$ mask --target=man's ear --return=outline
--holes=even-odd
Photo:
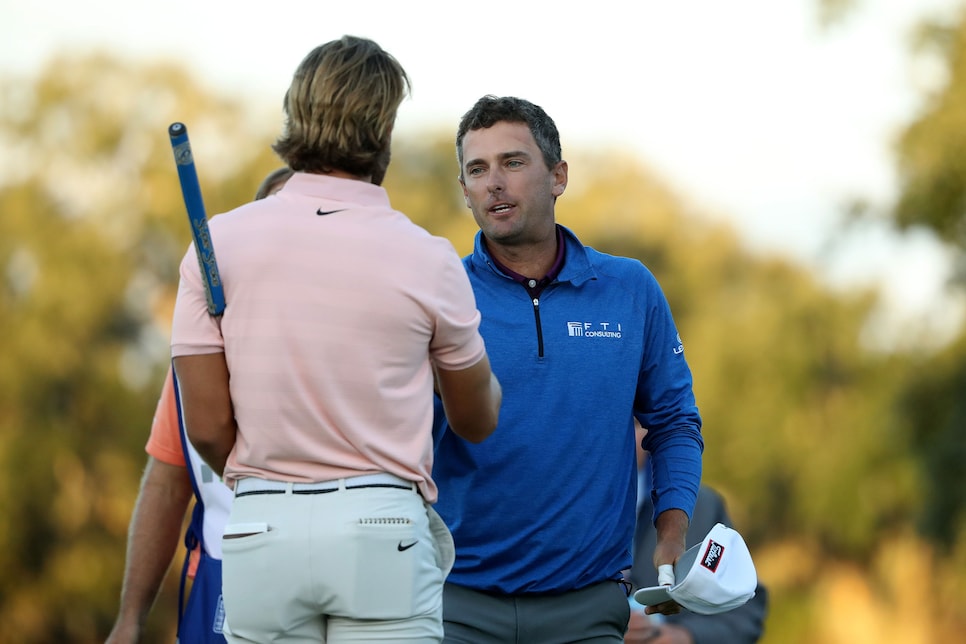
[[[556,198],[563,194],[566,188],[568,181],[568,165],[566,161],[562,160],[557,164],[552,171],[553,178],[552,195]]]

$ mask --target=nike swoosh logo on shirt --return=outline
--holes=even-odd
[[[340,209],[327,211],[323,211],[320,207],[316,213],[317,215],[322,216],[323,216],[339,212],[343,211]]]
[[[416,545],[418,542],[418,540],[409,544],[403,545],[404,544],[400,541],[397,546],[397,550],[401,552],[409,549]]]

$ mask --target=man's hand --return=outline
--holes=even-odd
[[[638,610],[632,610],[627,631],[624,638],[625,644],[694,644],[690,633],[685,629],[679,626],[668,624],[658,624],[654,622]]]
[[[656,524],[657,540],[653,560],[655,567],[660,570],[662,566],[674,564],[686,550],[686,535],[689,523],[687,515],[684,511],[677,509],[672,509],[663,512],[657,517]],[[648,606],[644,611],[649,615],[659,613],[668,615],[679,613],[681,609],[680,605],[673,601],[669,601],[653,606]]]
[[[624,637],[625,644],[641,644],[653,642],[658,629],[651,619],[639,610],[632,610],[628,624],[628,629]]]

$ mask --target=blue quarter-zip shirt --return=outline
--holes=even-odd
[[[496,431],[480,444],[471,444],[449,431],[437,399],[436,448],[433,477],[439,488],[438,511],[453,533],[458,558],[447,581],[482,591],[508,594],[564,592],[620,576],[630,566],[637,488],[634,416],[649,430],[644,442],[654,469],[655,515],[675,507],[691,515],[701,478],[701,421],[693,394],[691,373],[666,299],[653,274],[638,260],[607,255],[584,245],[563,226],[566,260],[557,278],[532,300],[525,287],[498,270],[478,232],[474,252],[463,260],[482,316],[481,328],[492,368],[502,384],[503,400]]]

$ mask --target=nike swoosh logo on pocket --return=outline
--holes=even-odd
[[[320,208],[316,211],[316,215],[323,216],[336,213],[342,211],[343,209],[332,210],[328,211],[324,211]]]
[[[400,541],[397,546],[397,550],[401,552],[409,549],[416,545],[418,542],[418,540],[413,542],[405,545]]]

